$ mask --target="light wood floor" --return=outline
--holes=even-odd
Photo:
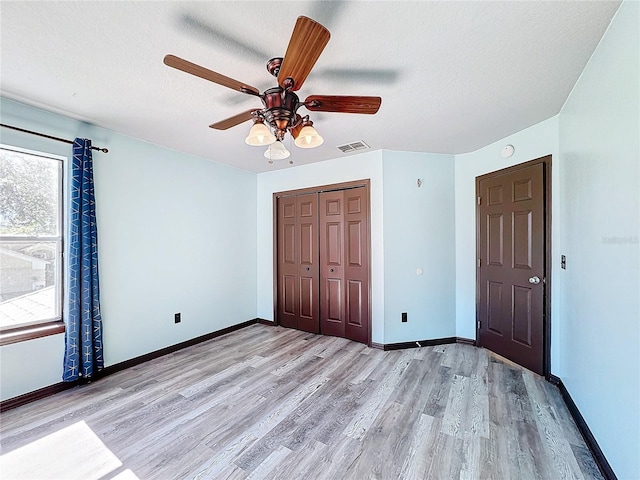
[[[3,454],[83,419],[124,465],[105,479],[129,468],[141,479],[370,479],[592,479],[600,475],[556,388],[532,373],[502,361],[485,350],[459,344],[384,352],[342,339],[318,336],[284,328],[255,325],[112,375],[87,386],[79,387],[1,414],[0,443]]]

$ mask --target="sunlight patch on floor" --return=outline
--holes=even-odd
[[[98,437],[85,422],[81,421],[28,444],[4,455],[0,456],[0,477],[10,479],[35,479],[50,478],[70,480],[97,480],[122,466],[121,462]],[[129,469],[114,477],[120,480],[132,480],[138,478]]]

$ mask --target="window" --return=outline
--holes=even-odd
[[[13,343],[8,337],[20,337],[17,341],[42,335],[53,322],[57,323],[56,333],[62,330],[62,202],[62,185],[63,158],[19,149],[12,147],[0,146],[0,335],[3,343]],[[41,332],[31,336],[29,333]]]

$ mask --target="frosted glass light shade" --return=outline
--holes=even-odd
[[[257,121],[251,128],[248,136],[246,137],[245,142],[246,144],[254,146],[260,146],[269,145],[275,142],[276,138],[263,123]]]
[[[295,145],[301,148],[314,148],[319,146],[325,141],[312,126],[308,125],[302,128],[298,136],[294,141]]]
[[[289,152],[281,141],[276,141],[268,147],[264,154],[265,157],[270,160],[279,160],[288,158],[290,156],[290,152]]]

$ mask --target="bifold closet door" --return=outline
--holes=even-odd
[[[282,326],[294,328],[319,334],[319,304],[318,300],[319,286],[318,215],[317,193],[282,198],[278,199],[278,296],[278,312],[279,322]]]
[[[344,191],[333,191],[320,193],[320,294],[320,317],[322,334],[345,337],[345,295],[344,262]]]
[[[368,238],[367,234],[368,204],[365,187],[319,193],[320,219],[320,330],[323,334],[339,336],[364,343],[369,342],[369,331]]]

